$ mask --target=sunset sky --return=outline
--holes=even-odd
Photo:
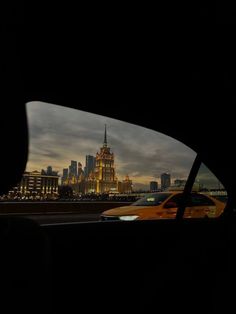
[[[29,130],[30,147],[27,168],[28,171],[46,169],[48,165],[52,166],[54,170],[62,174],[62,169],[68,167],[72,159],[81,162],[84,168],[86,155],[95,155],[102,145],[104,136],[104,125],[107,124],[107,133],[108,145],[114,153],[116,172],[119,180],[123,180],[127,173],[133,181],[134,189],[149,188],[149,182],[154,180],[160,182],[160,175],[164,172],[170,172],[172,180],[176,178],[182,179],[186,178],[191,167],[196,154],[190,149],[183,144],[167,136],[148,129],[102,116],[97,115],[65,107],[35,101],[27,104],[27,111]]]

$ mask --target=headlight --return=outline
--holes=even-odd
[[[123,221],[131,221],[135,220],[140,216],[134,215],[130,216],[120,216],[119,219]]]

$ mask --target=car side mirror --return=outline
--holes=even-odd
[[[177,207],[177,203],[172,201],[170,201],[166,203],[164,207],[167,208],[176,208]]]

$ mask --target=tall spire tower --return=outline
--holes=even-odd
[[[107,134],[106,123],[105,125],[105,129],[104,136],[104,140],[103,147],[107,147]]]
[[[108,148],[107,137],[107,129],[105,124],[104,140],[103,145],[100,149],[100,150],[101,151],[96,154],[96,160],[95,175],[97,183],[96,193],[109,193],[109,191],[119,190],[118,189],[118,182],[115,174],[114,159],[114,155],[111,151],[109,146]]]

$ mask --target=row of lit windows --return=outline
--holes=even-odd
[[[103,161],[98,161],[96,165],[98,166],[109,167],[113,167],[114,166],[114,162],[113,161],[101,162]]]

